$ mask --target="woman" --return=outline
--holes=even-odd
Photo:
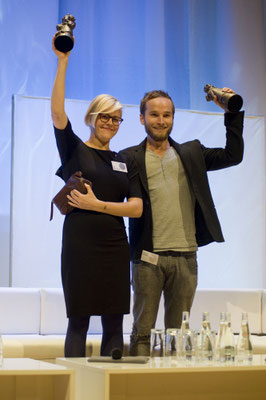
[[[68,197],[69,203],[76,208],[66,216],[63,228],[62,251],[62,278],[67,314],[69,320],[65,344],[65,357],[85,357],[86,339],[90,315],[101,315],[103,334],[101,346],[101,355],[110,355],[113,348],[123,349],[123,334],[122,330],[123,314],[129,313],[130,292],[129,271],[129,248],[122,216],[140,217],[142,213],[142,203],[136,170],[124,163],[122,157],[109,149],[109,142],[117,132],[122,121],[122,107],[118,100],[109,95],[98,95],[91,103],[85,116],[85,122],[90,128],[90,138],[84,143],[75,135],[64,109],[66,71],[70,52],[64,54],[55,49],[53,37],[53,50],[58,58],[58,65],[51,100],[52,119],[54,124],[56,140],[62,164],[57,174],[65,180],[78,170],[82,171],[84,177],[92,182],[92,188],[86,184],[87,194],[83,195],[74,189]]]

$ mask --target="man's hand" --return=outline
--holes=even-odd
[[[217,96],[214,96],[214,97],[213,101],[220,107],[226,111],[229,111],[226,108],[226,106],[218,101]],[[235,94],[235,93],[232,89],[225,87],[221,89],[223,90],[221,91],[225,92]]]

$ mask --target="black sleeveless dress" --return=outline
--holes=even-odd
[[[102,213],[77,209],[75,209],[65,217],[63,228],[61,264],[62,281],[68,317],[73,316],[82,316],[124,313],[129,313],[130,297],[130,254],[123,218]],[[84,177],[92,182],[92,188],[97,198],[104,201],[123,202],[125,198],[136,197],[142,197],[138,181],[138,175],[135,168],[128,168],[128,173],[122,172],[124,165],[118,171],[113,169],[112,161],[125,163],[119,154],[114,152],[95,149],[88,147],[74,134],[69,120],[65,130],[55,129],[56,140],[62,164],[56,174],[66,181],[75,171],[82,171]]]

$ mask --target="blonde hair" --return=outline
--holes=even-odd
[[[110,95],[106,94],[102,94],[95,97],[90,104],[86,113],[85,116],[84,120],[86,125],[92,128],[95,128],[95,122],[99,113],[111,113],[118,110],[122,110],[122,106],[121,104],[117,99]]]

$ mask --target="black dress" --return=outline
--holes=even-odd
[[[62,250],[61,258],[62,264],[62,281],[68,317],[125,313],[129,313],[130,293],[129,248],[123,218],[92,211],[76,209],[66,216],[63,227]],[[55,129],[56,140],[62,164],[56,174],[66,181],[75,171],[82,171],[84,177],[92,182],[92,188],[97,198],[104,201],[123,202],[125,198],[134,197],[141,197],[136,168],[130,168],[128,173],[114,170],[112,166],[112,161],[119,162],[124,162],[120,155],[114,152],[95,149],[87,146],[73,132],[69,120],[65,130]]]

